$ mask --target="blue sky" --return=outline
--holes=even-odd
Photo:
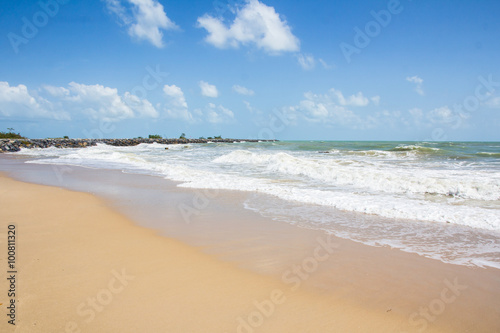
[[[183,132],[191,138],[219,135],[236,138],[338,140],[500,140],[500,1],[428,0],[351,1],[239,0],[189,1],[139,0],[36,0],[2,1],[0,8],[0,132],[11,127],[29,137],[53,137],[66,135],[81,138],[146,136],[151,133],[175,138]]]

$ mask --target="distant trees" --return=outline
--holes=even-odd
[[[186,134],[184,133],[182,133],[179,138],[180,139],[186,139]]]
[[[7,128],[8,132],[0,132],[0,139],[20,139],[24,137],[18,133],[14,133],[14,128]]]
[[[151,135],[150,133],[149,138],[150,139],[162,139],[162,136],[157,134]]]

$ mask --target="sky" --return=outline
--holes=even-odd
[[[177,1],[155,0],[19,0],[0,2],[0,132],[11,128],[30,138],[62,137],[81,138],[105,138],[146,137],[151,133],[175,138],[184,132],[188,138],[216,136],[233,138],[295,140],[469,141],[500,141],[500,2],[495,0],[413,0],[363,1],[233,0]]]

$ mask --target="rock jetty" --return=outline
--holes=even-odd
[[[133,146],[144,143],[149,144],[155,143],[162,144],[179,144],[202,143],[214,142],[223,143],[250,142],[255,142],[278,141],[276,140],[264,140],[242,139],[166,139],[133,138],[135,139],[0,139],[0,153],[7,152],[15,152],[20,151],[21,148],[46,148],[50,147],[63,148],[83,148],[91,146],[95,146],[99,143],[115,146]]]

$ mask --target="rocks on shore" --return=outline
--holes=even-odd
[[[277,140],[226,139],[158,139],[137,138],[133,139],[0,139],[0,153],[7,152],[15,152],[20,151],[21,148],[46,148],[50,147],[65,148],[84,148],[90,146],[95,146],[99,143],[115,146],[134,146],[142,143],[175,144],[204,143],[213,142],[224,143],[247,142],[272,142]]]

